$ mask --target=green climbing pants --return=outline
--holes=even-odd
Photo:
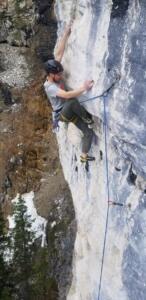
[[[87,119],[92,119],[91,115],[85,110],[83,106],[81,106],[77,99],[73,99],[66,101],[60,114],[60,121],[67,122],[72,122],[81,130],[83,134],[82,145],[82,152],[87,154],[90,149],[92,141],[93,134],[93,130],[89,128],[85,121]]]

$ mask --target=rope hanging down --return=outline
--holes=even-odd
[[[98,296],[98,300],[100,300],[101,289],[103,272],[104,262],[106,246],[107,236],[108,231],[109,213],[110,205],[124,206],[128,207],[130,210],[131,204],[125,205],[123,203],[119,203],[114,201],[110,201],[110,197],[109,178],[109,171],[108,158],[108,154],[107,135],[107,130],[108,126],[107,121],[106,104],[106,100],[107,90],[106,93],[103,97],[104,115],[104,120],[103,124],[104,134],[105,152],[105,160],[106,178],[107,197],[108,203],[106,217],[105,231],[104,238],[102,256],[101,263],[101,267],[99,283]],[[108,89],[108,91],[113,87],[115,83]]]
[[[101,264],[101,268],[99,284],[98,295],[98,300],[100,300],[100,294],[101,290],[102,278],[104,262],[105,252],[107,236],[108,226],[109,217],[110,199],[109,179],[109,172],[108,159],[107,142],[107,123],[106,106],[106,96],[103,97],[104,113],[104,120],[103,125],[104,129],[104,133],[105,151],[105,162],[106,174],[106,178],[107,196],[108,204],[107,208],[106,219],[105,231],[104,238],[103,248]]]

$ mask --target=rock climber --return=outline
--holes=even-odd
[[[95,157],[89,156],[88,153],[90,149],[92,141],[93,133],[92,128],[89,128],[93,122],[92,117],[80,104],[76,97],[80,96],[83,93],[91,89],[94,83],[93,80],[88,80],[83,83],[79,88],[72,90],[67,91],[64,87],[63,80],[63,72],[64,70],[61,62],[64,52],[66,43],[71,32],[71,25],[68,25],[65,29],[64,33],[57,46],[55,52],[54,59],[49,59],[44,65],[45,70],[47,74],[46,80],[44,84],[44,89],[53,109],[53,116],[60,121],[67,122],[67,123],[71,122],[75,124],[75,126],[81,130],[83,134],[82,143],[82,153],[80,157],[81,162],[86,162],[95,160]]]

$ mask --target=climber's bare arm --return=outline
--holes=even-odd
[[[87,80],[89,81],[85,81],[83,85],[77,89],[69,91],[64,91],[63,89],[59,89],[58,94],[57,92],[57,96],[63,98],[67,100],[73,98],[80,96],[82,93],[91,89],[94,83],[94,81],[92,80]]]
[[[71,32],[71,27],[72,23],[70,23],[66,28],[63,34],[63,35],[60,39],[57,46],[56,47],[54,55],[55,56],[55,60],[59,61],[60,62],[61,62],[65,49],[66,44],[69,36]]]

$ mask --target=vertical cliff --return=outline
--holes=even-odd
[[[58,19],[59,35],[65,22],[74,17],[73,27],[64,58],[63,63],[67,73],[67,80],[69,87],[76,88],[84,79],[93,78],[95,82],[94,88],[88,94],[86,98],[101,94],[113,81],[114,73],[120,73],[120,78],[105,98],[101,97],[93,101],[85,102],[85,106],[94,117],[95,125],[94,131],[98,138],[98,145],[94,142],[91,151],[96,158],[96,162],[90,163],[88,173],[79,159],[81,141],[80,134],[74,127],[61,125],[60,131],[57,135],[61,160],[66,180],[68,181],[73,197],[77,223],[77,232],[74,250],[73,267],[73,280],[66,300],[99,300],[99,283],[101,278],[100,300],[114,300],[118,299],[127,300],[144,300],[146,292],[145,278],[146,274],[146,231],[146,159],[145,128],[146,122],[145,115],[146,111],[145,100],[146,92],[145,85],[146,73],[145,75],[146,39],[144,28],[146,24],[146,5],[144,0],[128,0],[120,1],[116,0],[90,1],[73,1],[56,1],[56,14]],[[109,179],[109,199],[107,188],[107,178],[104,115],[103,102],[105,100],[107,121],[107,148]],[[103,263],[102,279],[101,272],[108,204],[108,200],[116,202],[122,205],[109,206],[108,223],[105,252]]]
[[[80,133],[73,125],[67,128],[64,124],[60,124],[60,129],[57,135],[60,157],[65,177],[70,187],[74,204],[73,208],[70,192],[64,180],[61,167],[58,160],[57,145],[51,130],[50,110],[41,87],[43,79],[41,62],[47,59],[52,52],[55,44],[57,25],[52,9],[53,1],[43,0],[8,1],[4,0],[0,4],[0,154],[0,200],[7,214],[12,197],[18,193],[26,193],[32,190],[35,192],[35,203],[39,213],[48,219],[47,234],[50,268],[53,285],[53,298],[72,300],[145,300],[146,288],[146,188],[146,165],[145,120],[146,40],[145,30],[146,16],[146,7],[145,0],[75,0],[55,0],[55,12],[58,23],[58,36],[60,35],[66,23],[74,18],[72,32],[69,38],[63,61],[68,86],[75,88],[86,79],[93,78],[95,82],[93,89],[86,96],[80,97],[79,101],[85,100],[90,97],[101,94],[114,82],[116,74],[120,74],[120,78],[106,96],[82,104],[93,114],[95,123],[94,127],[95,137],[92,147],[91,152],[96,158],[95,162],[90,163],[88,172],[80,162],[81,138]],[[108,199],[121,205],[109,206],[108,223],[104,256],[103,258],[104,241],[108,208]],[[107,172],[105,138],[105,125],[107,126],[107,150],[109,178],[109,198],[107,187]],[[107,125],[105,124],[104,101],[106,108]],[[77,223],[77,231],[75,245],[74,241],[76,228],[74,217]],[[72,275],[70,268],[72,260]],[[101,269],[103,265],[103,270],[101,278]]]

